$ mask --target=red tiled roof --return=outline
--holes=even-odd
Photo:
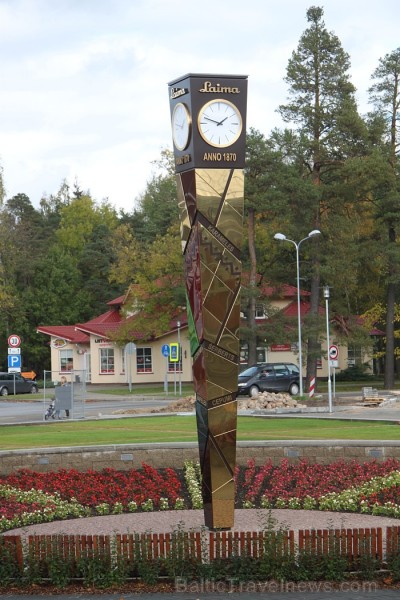
[[[354,316],[350,318],[346,318],[339,315],[336,315],[334,319],[339,325],[346,334],[349,334],[353,324],[362,327],[366,328],[366,319],[359,315]],[[371,329],[367,332],[372,336],[384,336],[385,332],[376,327],[375,324],[371,324]]]
[[[297,298],[297,287],[285,284],[279,286],[261,285],[260,289],[263,294],[269,297],[277,297],[288,298],[292,297]],[[300,296],[310,296],[310,292],[300,289]]]
[[[119,323],[123,321],[123,319],[119,311],[118,311],[114,309],[106,312],[92,319],[85,323],[86,324],[91,324],[112,323]]]
[[[76,329],[87,334],[92,334],[97,335],[103,337],[108,337],[118,329],[121,324],[121,320],[117,322],[96,323],[90,322],[83,324],[76,324]]]
[[[89,343],[89,337],[84,332],[75,330],[75,324],[70,326],[43,326],[37,327],[37,331],[44,334],[49,335],[53,337],[58,337],[66,340],[73,343]]]
[[[122,295],[124,296],[119,296],[119,297],[108,302],[107,301],[107,305],[111,306],[116,305],[122,305],[124,304],[126,299],[126,295]]]
[[[115,307],[84,323],[80,323],[70,326],[42,326],[37,328],[37,332],[65,339],[74,343],[89,343],[90,339],[89,336],[94,335],[105,338],[108,338],[117,332],[119,327],[127,323],[131,323],[133,329],[129,332],[132,339],[139,340],[143,338],[143,333],[135,329],[135,322],[136,316],[132,315],[127,318],[123,317],[117,308],[124,304],[126,296],[121,296],[107,303],[107,305]],[[181,324],[181,329],[187,327],[187,319],[186,310],[172,318],[169,323],[168,331],[163,332],[162,336],[177,329],[177,321],[179,320]]]
[[[297,317],[298,313],[298,307],[297,302],[292,302],[282,309],[282,313],[287,317]],[[309,313],[310,309],[310,303],[306,302],[300,302],[300,314],[302,318]],[[325,315],[325,309],[321,306],[319,306],[318,309],[320,315]]]

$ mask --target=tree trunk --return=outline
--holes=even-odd
[[[316,240],[312,240],[312,271],[309,320],[309,331],[307,347],[306,390],[309,390],[311,380],[314,378],[317,383],[317,360],[320,356],[320,347],[319,340],[320,336],[319,327],[319,311],[320,289],[320,265],[318,257],[318,244]],[[321,162],[314,160],[312,177],[314,185],[319,186],[321,185],[320,173],[321,169]],[[317,206],[314,227],[320,230],[320,205]]]
[[[311,380],[317,377],[317,360],[320,356],[319,331],[319,326],[318,321],[319,311],[320,281],[319,270],[313,273],[311,284],[310,306],[309,319],[309,331],[307,347],[307,357],[306,382],[305,391],[309,390]]]
[[[386,337],[385,360],[384,383],[385,389],[393,389],[394,387],[395,374],[394,347],[394,337],[395,299],[395,283],[393,283],[393,278],[395,270],[392,259],[389,254],[389,267],[388,271],[389,281],[387,287],[386,325],[385,330]],[[390,226],[389,229],[389,243],[396,243],[396,235],[394,227]]]
[[[255,210],[250,207],[248,214],[248,239],[250,262],[249,285],[250,292],[249,296],[248,327],[251,332],[248,343],[248,364],[251,365],[257,363],[257,340],[256,321],[255,317],[256,313],[256,294],[257,272],[257,264],[255,244]]]

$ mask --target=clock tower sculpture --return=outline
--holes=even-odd
[[[245,144],[247,92],[247,76],[194,74],[188,74],[169,83],[169,93],[178,200],[180,215],[182,248],[184,260],[190,345],[193,359],[193,374],[196,397],[196,411],[205,523],[211,529],[230,529],[234,523],[235,490],[234,473],[236,457],[237,405],[239,350],[241,258],[243,223]]]

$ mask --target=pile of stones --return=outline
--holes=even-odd
[[[279,408],[304,408],[307,406],[300,403],[287,393],[279,393],[261,392],[255,397],[244,399],[239,399],[238,404],[238,410],[261,410]]]

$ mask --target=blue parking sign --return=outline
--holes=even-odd
[[[19,354],[11,354],[9,355],[8,356],[8,368],[9,372],[15,371],[19,372],[21,369],[21,355]]]

